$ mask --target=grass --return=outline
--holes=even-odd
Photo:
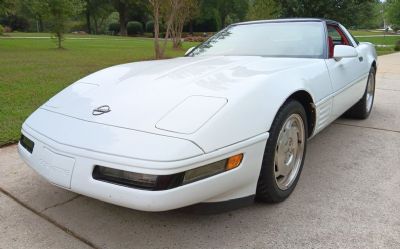
[[[82,38],[86,39],[88,38],[97,39],[101,39],[120,40],[131,40],[134,38],[130,37],[117,36],[105,35],[99,35],[79,34],[66,34],[65,37],[68,38]],[[41,37],[45,38],[54,36],[50,33],[39,33],[19,32],[14,32],[12,33],[6,33],[6,36],[13,37]]]
[[[7,35],[13,37],[43,37],[28,39],[0,39],[0,146],[16,142],[19,138],[21,124],[27,117],[31,113],[52,96],[73,82],[95,71],[113,65],[135,61],[153,59],[153,43],[151,39],[118,37],[113,36],[77,35],[69,34],[64,42],[65,49],[61,50],[55,49],[55,41],[45,38],[52,36],[47,33],[13,33]],[[361,41],[366,41],[382,45],[393,45],[400,37],[379,37],[357,38]],[[185,43],[182,50],[167,49],[166,57],[174,57],[183,55],[185,50],[195,45],[195,43]],[[377,47],[379,55],[393,52],[393,47]]]
[[[383,31],[373,30],[348,30],[355,36],[369,36],[382,35],[384,34]]]
[[[394,50],[394,46],[396,42],[396,41],[400,40],[400,36],[387,36],[385,37],[382,36],[378,37],[362,37],[356,38],[361,42],[370,42],[376,45],[385,45],[384,47],[382,46],[377,46],[375,47],[378,54],[378,55],[382,55],[391,53],[395,52]]]
[[[136,61],[152,59],[154,53],[152,40],[136,38],[118,38],[110,36],[97,36],[92,40],[80,40],[66,39],[64,43],[65,49],[59,50],[55,48],[55,42],[50,39],[0,39],[0,146],[18,141],[22,122],[27,118],[26,117],[52,96],[73,82],[91,73],[112,65]],[[183,50],[176,50],[168,49],[166,57],[182,56],[187,49],[195,44],[185,43]],[[16,33],[11,36],[48,36],[48,34],[28,34]],[[92,36],[71,35],[67,37],[76,37],[91,38]]]
[[[378,55],[382,55],[389,54],[395,52],[394,49],[394,44],[398,41],[400,40],[400,35],[397,35],[393,36],[393,34],[389,34],[385,35],[382,31],[378,31],[358,30],[351,30],[350,32],[355,36],[358,41],[363,42],[370,42],[379,46],[376,46],[376,48]],[[369,36],[367,37],[364,36]]]

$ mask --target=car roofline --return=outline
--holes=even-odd
[[[242,22],[231,24],[231,26],[242,25],[256,24],[265,23],[279,23],[298,22],[325,22],[331,24],[338,24],[338,22],[333,20],[326,19],[320,18],[285,18],[281,19],[275,19],[259,20]]]

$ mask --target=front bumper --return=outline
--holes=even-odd
[[[38,173],[52,183],[69,190],[107,202],[126,207],[146,211],[162,211],[179,208],[202,202],[219,202],[254,195],[259,174],[266,141],[268,137],[268,132],[250,139],[210,153],[174,161],[155,161],[130,158],[118,155],[101,153],[59,143],[24,124],[22,134],[35,142],[32,154],[19,144],[18,149],[23,160]],[[242,152],[245,156],[240,166],[230,171],[172,189],[159,191],[142,190],[118,185],[93,179],[92,173],[95,166],[100,165],[112,168],[144,174],[165,175],[174,174],[205,165],[234,155]],[[124,140],[118,141],[123,144]]]

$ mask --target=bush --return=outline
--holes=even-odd
[[[145,32],[154,34],[154,21],[148,21],[145,26]],[[160,23],[159,30],[161,32],[165,32],[166,30],[166,29],[163,23]]]
[[[4,31],[4,29],[2,25],[0,25],[0,35],[2,35]]]
[[[149,33],[153,33],[154,31],[154,21],[148,21],[145,26],[145,31]]]
[[[400,51],[400,40],[396,42],[395,45],[394,50],[396,51]]]
[[[110,32],[116,33],[109,29],[110,24],[112,24],[116,23],[116,24],[118,27],[118,33],[119,31],[119,16],[118,12],[112,12],[106,19],[101,26],[100,31],[98,32],[105,33],[112,33]]]
[[[110,31],[114,33],[112,34],[118,34],[120,30],[120,24],[118,23],[110,23],[108,28],[109,30]]]
[[[127,31],[128,35],[133,35],[142,34],[143,32],[143,27],[142,23],[136,21],[132,21],[127,23]]]
[[[87,31],[87,27],[86,24],[78,22],[74,22],[70,24],[70,31],[72,32]]]
[[[184,37],[184,41],[191,42],[203,42],[207,40],[208,38],[209,37],[199,36],[189,36],[185,38]]]
[[[4,26],[4,33],[9,33],[13,32],[12,28],[11,28],[8,26]]]

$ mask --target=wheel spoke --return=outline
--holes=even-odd
[[[373,73],[371,72],[368,78],[367,86],[366,101],[366,111],[369,112],[372,108],[374,95],[375,83],[375,78]]]
[[[290,173],[291,169],[290,165],[284,164],[282,168],[281,173],[284,177],[288,177],[289,173]]]
[[[285,158],[284,157],[284,153],[278,151],[277,155],[275,157],[275,161],[276,161],[275,163],[276,167],[275,176],[278,177],[283,175],[284,174],[283,167]]]
[[[304,124],[302,119],[300,115],[296,114],[292,114],[285,122],[278,136],[277,144],[275,152],[275,157],[274,161],[275,165],[275,177],[278,187],[284,190],[290,187],[297,175],[302,162],[304,150],[304,139],[305,135]]]

